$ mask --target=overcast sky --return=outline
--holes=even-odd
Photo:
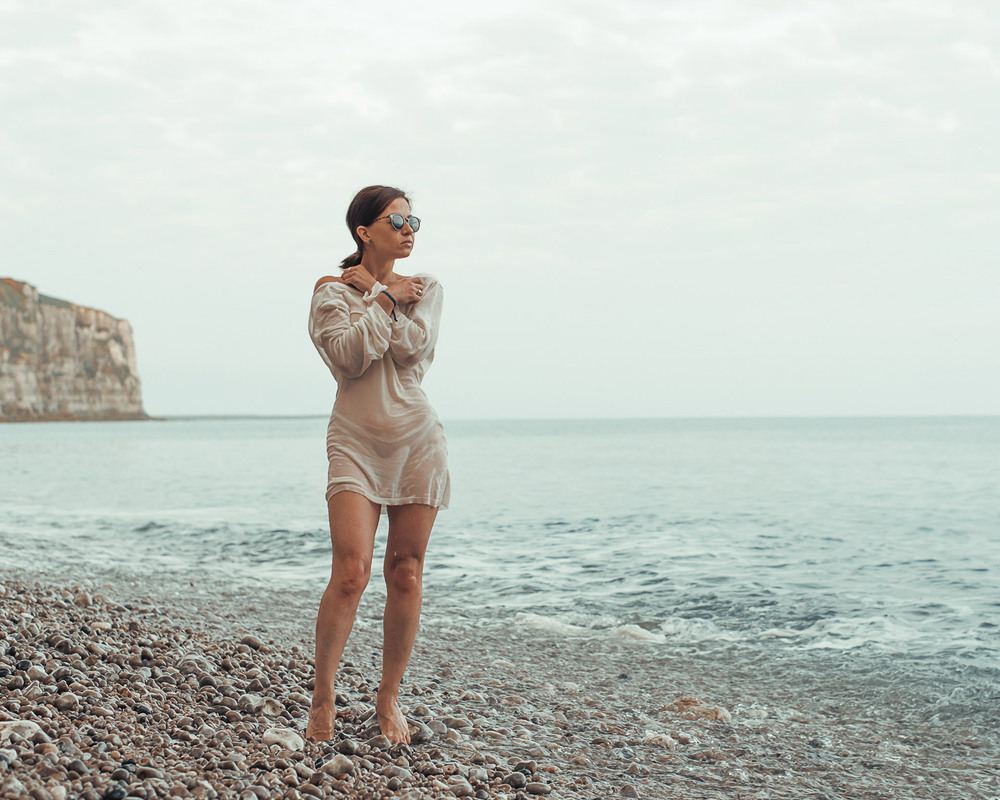
[[[352,193],[371,182],[406,188],[424,225],[404,272],[434,272],[445,286],[445,311],[437,358],[424,383],[442,418],[1000,413],[1000,16],[993,0],[946,2],[677,1],[340,3],[329,0],[0,1],[0,275],[29,281],[40,291],[128,318],[133,325],[146,408],[151,413],[328,413],[336,387],[306,335],[311,285],[354,249],[343,219]]]

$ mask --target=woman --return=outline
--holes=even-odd
[[[395,273],[396,260],[410,256],[421,221],[411,215],[409,198],[393,187],[370,186],[357,193],[347,212],[347,223],[358,249],[341,263],[342,276],[321,278],[314,291],[309,322],[311,339],[339,385],[327,435],[329,469],[326,493],[333,549],[332,576],[320,603],[316,629],[316,679],[306,736],[318,742],[333,739],[335,723],[335,675],[363,592],[369,579],[376,530],[381,512],[388,514],[389,528],[383,571],[387,589],[384,617],[383,670],[376,703],[378,725],[391,742],[410,742],[409,727],[398,705],[399,686],[411,653],[420,615],[424,554],[437,511],[448,504],[450,489],[444,429],[419,384],[435,353],[443,291],[435,278],[426,274],[408,277]]]

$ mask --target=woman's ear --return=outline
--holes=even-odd
[[[356,233],[363,242],[367,243],[371,243],[371,239],[365,226],[358,226],[356,229]]]

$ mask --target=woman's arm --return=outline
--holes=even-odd
[[[389,345],[391,330],[391,320],[383,307],[377,302],[371,303],[359,318],[352,323],[345,293],[350,290],[345,283],[335,281],[321,287],[314,295],[310,317],[310,335],[315,346],[323,353],[334,368],[348,378],[361,377],[373,361],[383,357]]]
[[[388,349],[393,360],[401,366],[409,367],[428,357],[433,351],[437,341],[443,301],[443,291],[440,284],[435,280],[425,280],[423,293],[406,315],[397,309],[397,318],[391,327],[391,335]]]

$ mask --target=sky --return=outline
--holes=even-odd
[[[889,2],[740,0],[358,3],[304,0],[76,0],[0,0],[0,276],[26,280],[42,292],[128,318],[133,328],[146,410],[152,414],[328,414],[336,387],[307,336],[311,286],[354,249],[343,218],[350,199],[362,186],[379,182],[407,189],[423,222],[413,255],[396,271],[434,273],[444,285],[445,309],[436,359],[423,384],[442,418],[1000,414],[1000,101],[1000,16],[991,0]]]

